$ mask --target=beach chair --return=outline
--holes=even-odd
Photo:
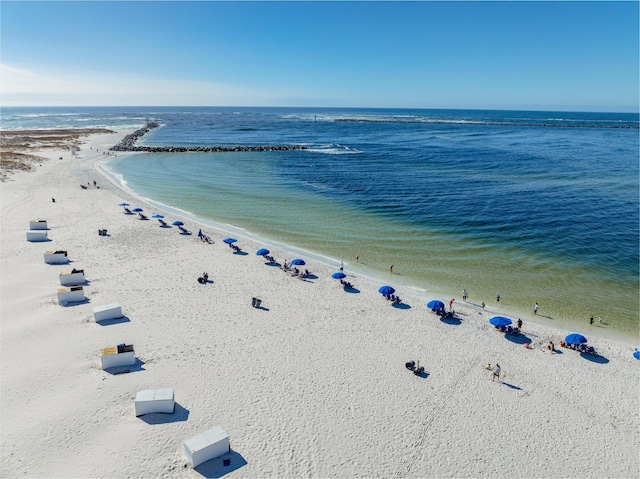
[[[594,347],[592,346],[588,346],[586,352],[586,353],[595,355],[597,354]]]
[[[509,325],[508,327],[507,325],[507,331],[506,329],[507,334],[512,334],[513,332],[513,327]]]

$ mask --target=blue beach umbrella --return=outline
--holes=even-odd
[[[173,222],[172,225],[178,226],[182,226],[185,224],[181,221],[177,220]]]
[[[427,303],[427,307],[431,309],[432,311],[436,311],[444,308],[445,306],[443,302],[438,300],[433,300]]]
[[[498,327],[502,326],[506,326],[512,324],[512,320],[508,318],[504,317],[497,316],[490,319],[489,322],[493,325]]]
[[[576,333],[573,333],[566,336],[565,340],[567,344],[576,344],[587,343],[587,338],[580,334]]]
[[[342,279],[346,277],[346,274],[342,272],[339,271],[332,274],[332,278],[337,279]]]
[[[633,355],[636,359],[640,360],[640,350],[639,352],[637,348],[636,348],[633,354]]]
[[[258,250],[257,249],[256,255],[260,256],[264,256],[269,254],[270,252],[268,249],[262,248]]]
[[[388,285],[387,285],[380,287],[378,291],[382,294],[385,295],[389,295],[395,293],[395,289],[392,287]]]
[[[125,207],[130,205],[127,203],[120,203],[118,206]]]
[[[231,244],[238,241],[234,238],[226,238],[222,240],[224,241],[223,242],[227,244]]]
[[[306,264],[304,260],[297,258],[298,259],[293,259],[290,264],[292,265],[301,266]]]
[[[155,214],[151,217],[154,218],[164,218],[164,215],[156,214]]]
[[[136,212],[143,212],[143,209],[138,207],[139,208],[135,208],[131,211]]]

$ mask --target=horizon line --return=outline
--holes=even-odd
[[[255,105],[251,106],[247,105],[14,105],[10,106],[0,105],[0,109],[11,108],[277,108],[300,109],[358,109],[362,110],[366,109],[377,110],[432,110],[469,111],[515,111],[538,112],[592,113],[607,113],[640,115],[640,109],[632,111],[616,110],[601,110],[583,109],[579,110],[548,108],[486,108],[420,107],[383,107],[369,106],[365,107],[359,106],[303,106]]]

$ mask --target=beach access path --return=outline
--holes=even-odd
[[[76,158],[65,151],[43,151],[50,159],[30,173],[18,173],[1,185],[0,384],[0,477],[101,478],[126,477],[439,477],[545,477],[631,478],[640,475],[639,362],[632,357],[633,348],[608,339],[589,338],[601,355],[594,359],[566,349],[552,355],[545,347],[550,339],[557,345],[567,332],[525,323],[522,337],[510,340],[487,324],[491,313],[469,305],[456,305],[459,321],[445,323],[423,306],[430,299],[410,289],[397,291],[409,308],[394,308],[376,292],[381,284],[346,263],[347,278],[359,291],[347,294],[331,276],[336,265],[307,262],[316,279],[298,280],[254,254],[265,245],[279,262],[292,258],[284,247],[237,238],[246,255],[234,254],[222,240],[228,233],[206,228],[214,244],[199,242],[195,234],[202,225],[182,217],[192,236],[180,235],[176,228],[162,228],[150,217],[156,210],[100,175],[96,165],[127,132],[89,136]],[[184,440],[219,425],[231,436],[232,464],[227,469],[212,461],[192,470],[182,452]],[[176,413],[164,417],[134,417],[136,391],[169,387],[175,389]],[[99,349],[122,343],[133,344],[140,365],[128,374],[112,375],[100,369]],[[64,307],[56,302],[59,272],[71,266],[86,271],[85,303]],[[127,319],[102,326],[92,321],[92,307],[118,302]],[[24,236],[31,219],[47,219],[49,243],[28,243]],[[71,265],[45,265],[42,252],[52,249],[67,249]],[[142,207],[150,221],[123,214],[120,202]],[[492,382],[485,363],[502,365],[502,381]],[[404,367],[412,359],[426,368],[424,377],[415,376]],[[209,275],[209,285],[196,282],[205,270]],[[251,307],[251,297],[262,299],[262,308]],[[98,236],[98,229],[107,229],[109,236]]]

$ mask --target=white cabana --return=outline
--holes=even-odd
[[[48,235],[46,230],[37,230],[31,231],[31,230],[26,232],[26,237],[27,241],[34,242],[38,242],[47,241],[49,240]]]
[[[81,302],[85,300],[84,291],[80,285],[75,287],[67,288],[59,288],[57,293],[58,303],[61,304],[77,302]]]
[[[70,262],[67,255],[67,251],[58,250],[54,251],[53,250],[49,251],[45,251],[44,256],[44,262],[48,264],[62,264]]]
[[[64,271],[60,272],[59,276],[59,280],[60,284],[64,286],[77,285],[81,284],[85,282],[84,270],[78,270],[74,269],[70,271]]]
[[[172,388],[162,388],[164,389],[146,390],[137,392],[135,400],[135,415],[138,416],[151,413],[173,413],[175,408],[174,389]]]
[[[109,368],[121,366],[132,365],[136,363],[135,353],[132,345],[121,344],[121,345],[104,348],[101,351],[101,365],[103,370]]]
[[[29,225],[29,229],[32,230],[46,230],[48,229],[47,222],[46,220],[31,220]]]
[[[95,307],[93,309],[94,321],[97,322],[110,319],[115,319],[123,317],[121,306],[117,303],[111,303],[106,305]]]
[[[227,453],[230,451],[229,435],[219,426],[217,426],[212,429],[184,441],[184,452],[194,468],[207,461]]]

